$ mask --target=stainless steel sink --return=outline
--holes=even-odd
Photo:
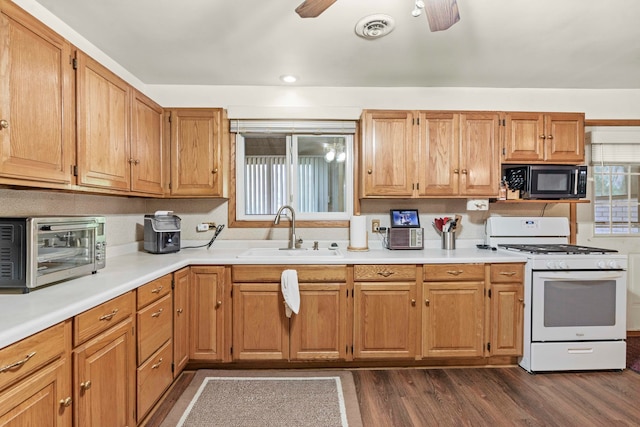
[[[303,258],[316,259],[337,259],[345,257],[339,249],[323,248],[316,250],[303,248],[299,249],[262,248],[251,248],[236,256],[239,258],[294,258],[299,259]]]

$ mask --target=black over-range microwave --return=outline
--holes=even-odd
[[[510,190],[520,190],[520,196],[524,199],[563,199],[582,198],[586,197],[587,177],[587,166],[561,165],[520,165],[518,166],[504,166],[503,173],[506,179],[506,184]]]

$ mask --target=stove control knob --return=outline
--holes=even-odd
[[[558,267],[559,269],[563,269],[565,270],[569,268],[566,262],[564,261],[559,261],[558,263]]]
[[[608,268],[607,267],[606,263],[602,260],[599,261],[597,261],[596,266],[597,264],[597,268],[602,269]]]
[[[552,261],[548,261],[546,264],[547,269],[554,270],[552,269],[556,269],[556,264]]]
[[[607,264],[610,269],[618,269],[619,267],[616,261],[614,260],[612,260],[607,263]]]

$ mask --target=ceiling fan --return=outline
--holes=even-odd
[[[420,7],[419,4],[423,6],[425,10],[431,32],[446,30],[460,20],[459,13],[456,0],[420,0],[416,2],[416,7]],[[328,8],[338,0],[304,0],[295,10],[301,18],[314,18],[320,15]]]

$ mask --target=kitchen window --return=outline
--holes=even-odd
[[[622,235],[620,236],[640,235],[640,224],[638,215],[640,178],[640,146],[629,144],[592,144],[592,164],[594,187],[593,207],[594,211],[594,235]]]
[[[292,205],[296,212],[296,219],[317,221],[336,220],[347,220],[352,213],[353,187],[353,136],[356,122],[279,121],[251,121],[231,120],[231,131],[236,133],[236,221],[272,221],[279,207],[286,205]]]

